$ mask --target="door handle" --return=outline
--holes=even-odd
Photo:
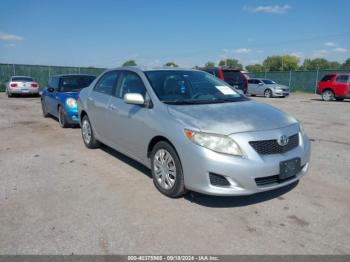
[[[110,104],[109,107],[111,110],[116,111],[117,111],[117,107],[113,104]]]

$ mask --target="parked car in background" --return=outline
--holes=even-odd
[[[331,101],[335,99],[338,101],[342,101],[346,98],[350,98],[350,82],[349,78],[350,74],[339,74],[333,73],[335,74],[326,74],[321,80],[318,84],[317,89],[317,94],[321,95],[323,100],[326,101]]]
[[[201,68],[200,70],[207,72],[219,78],[235,88],[242,90],[245,95],[247,93],[248,85],[248,81],[249,77],[248,76],[244,71],[237,69],[221,67],[214,67],[212,68]]]
[[[256,102],[237,92],[235,88],[215,77],[202,71],[181,69],[164,69],[144,70],[134,67],[110,69],[100,76],[87,88],[83,89],[79,95],[78,103],[83,141],[88,148],[97,148],[101,142],[142,163],[151,169],[155,186],[160,192],[170,197],[178,197],[191,190],[214,195],[248,195],[285,186],[298,180],[307,173],[310,156],[310,142],[297,120],[277,109],[266,104]]]
[[[58,118],[60,126],[63,128],[65,128],[73,124],[79,124],[79,118],[77,106],[77,101],[79,93],[82,89],[90,85],[96,77],[92,75],[72,74],[67,75],[56,75],[51,77],[47,87],[43,89],[41,97],[41,101],[43,116],[47,117],[51,115]]]
[[[290,91],[288,86],[281,85],[271,80],[267,79],[252,78],[248,80],[248,94],[252,96],[256,96],[256,95],[260,96],[264,96],[268,98],[275,97],[285,97],[289,95]]]
[[[9,80],[6,86],[6,93],[8,97],[12,97],[14,95],[39,95],[39,84],[32,79],[34,78],[27,76],[12,76]]]

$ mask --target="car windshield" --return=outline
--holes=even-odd
[[[33,80],[33,78],[29,77],[12,77],[11,81],[12,80],[14,82],[32,82]]]
[[[232,87],[209,73],[199,71],[181,70],[160,70],[158,71],[146,71],[145,73],[153,89],[160,100],[165,103],[170,104],[201,104],[218,103],[233,102],[247,100],[247,98],[239,93]]]
[[[91,75],[83,76],[79,76],[75,75],[77,76],[66,76],[61,78],[60,85],[60,91],[63,92],[74,92],[79,91],[84,88],[88,86],[92,83],[95,78],[95,76],[89,76]]]
[[[267,80],[265,79],[261,81],[265,84],[275,84],[277,83],[271,80]]]

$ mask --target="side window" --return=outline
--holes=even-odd
[[[144,97],[146,93],[146,89],[141,79],[136,73],[132,72],[124,71],[122,74],[121,80],[119,82],[118,87],[116,90],[115,96],[119,98],[123,99],[124,95],[128,93],[137,93],[142,94]]]
[[[250,84],[255,84],[255,80],[249,79],[248,82]]]
[[[349,79],[349,76],[347,75],[341,75],[336,78],[336,82],[345,83],[347,83]]]
[[[108,72],[104,75],[101,78],[97,83],[94,88],[94,91],[102,93],[109,95],[112,95],[114,86],[118,77],[119,73],[115,71],[111,71],[113,72]]]

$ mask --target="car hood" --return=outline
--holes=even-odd
[[[183,124],[185,128],[191,128],[206,132],[227,135],[235,133],[268,130],[282,128],[298,122],[295,119],[278,109],[266,104],[250,100],[248,101],[216,104],[194,105],[168,105],[168,112],[178,121]]]
[[[79,95],[79,92],[63,92],[59,94],[60,98],[63,100],[67,99],[67,98],[71,97],[77,100]]]

